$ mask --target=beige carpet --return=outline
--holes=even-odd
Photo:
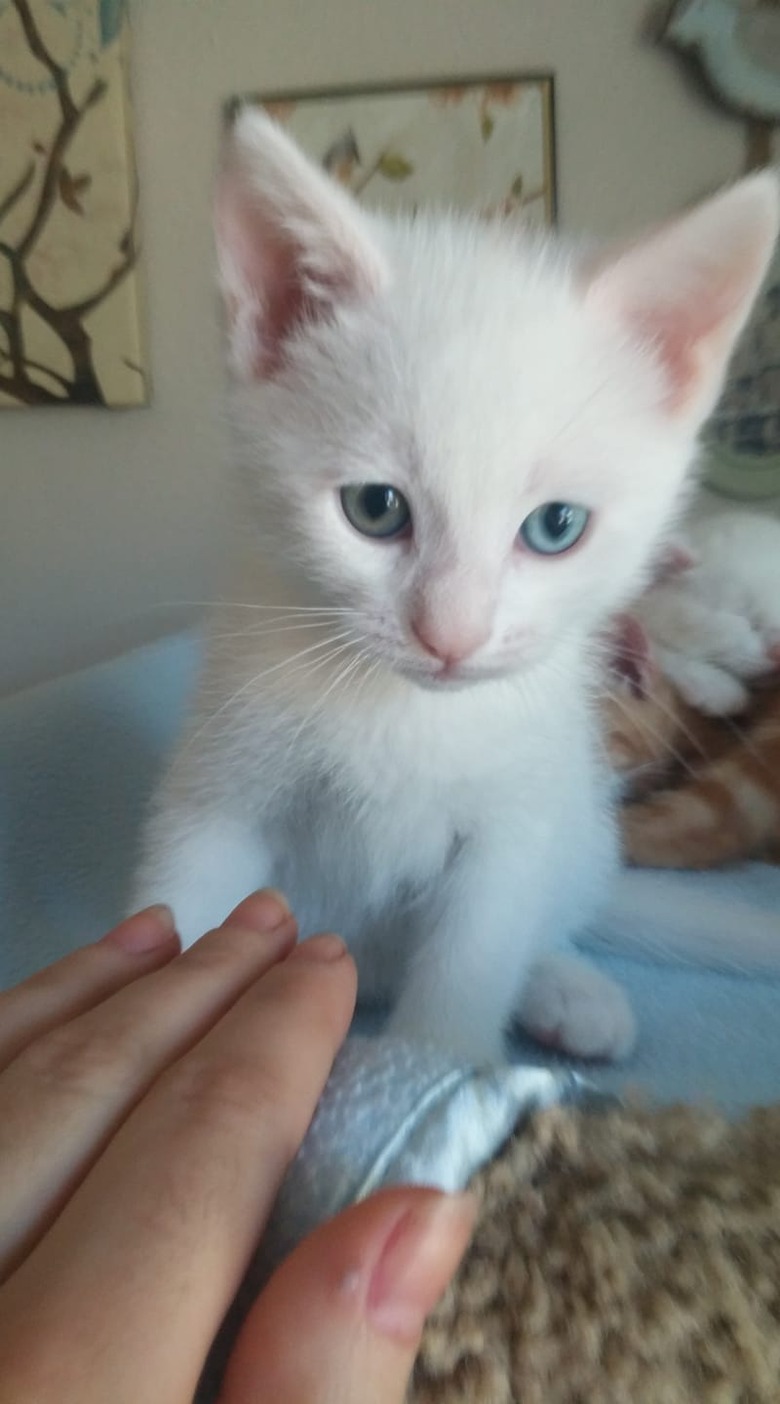
[[[426,1329],[409,1398],[417,1404],[681,1404],[780,1404],[780,1107],[756,1112],[739,1125],[689,1109],[582,1112],[559,1109],[538,1116],[474,1182],[483,1206],[475,1239],[458,1277]]]

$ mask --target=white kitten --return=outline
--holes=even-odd
[[[652,553],[678,509],[698,427],[716,400],[728,354],[761,281],[778,225],[776,182],[760,175],[589,270],[575,268],[550,242],[531,242],[506,229],[454,217],[383,218],[363,212],[262,115],[241,114],[224,152],[217,206],[218,247],[236,386],[231,406],[254,560],[232,583],[232,598],[248,606],[215,611],[200,696],[150,823],[135,900],[168,899],[189,942],[253,887],[272,882],[287,891],[305,934],[329,926],[345,933],[357,958],[363,995],[395,996],[393,1028],[415,1039],[431,1039],[479,1062],[501,1056],[502,1034],[515,1015],[538,1037],[580,1054],[620,1056],[633,1042],[633,1019],[621,991],[587,967],[553,952],[594,915],[617,864],[611,806],[592,714],[592,636],[642,586]]]
[[[780,520],[752,511],[732,509],[692,520],[685,534],[691,554],[690,566],[653,586],[639,600],[635,610],[651,637],[660,665],[691,705],[711,715],[725,715],[742,710],[750,699],[745,684],[780,668]]]

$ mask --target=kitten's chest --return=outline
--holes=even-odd
[[[272,823],[275,880],[296,899],[294,904],[303,928],[329,926],[353,936],[372,914],[378,917],[390,906],[396,909],[416,900],[442,874],[457,843],[460,814],[451,803],[443,802],[413,786],[358,795],[340,775],[310,777],[289,790]]]
[[[277,803],[275,828],[280,837],[278,851],[303,856],[308,869],[316,869],[324,882],[353,883],[365,893],[369,905],[382,904],[389,882],[412,890],[443,869],[460,835],[490,809],[489,795],[505,788],[505,776],[475,753],[475,744],[462,737],[459,748],[452,738],[438,736],[436,745],[410,735],[404,727],[367,726],[344,735],[326,737],[304,765],[291,766]]]
[[[318,748],[309,752],[307,763],[290,764],[271,822],[277,879],[296,899],[296,910],[311,914],[313,925],[330,924],[349,932],[356,897],[363,922],[366,914],[406,905],[437,883],[463,843],[488,827],[511,823],[520,843],[541,823],[552,826],[579,767],[572,765],[573,738],[552,727],[551,715],[531,721],[509,697],[508,705],[442,708],[423,705],[363,717],[361,726],[322,728]]]

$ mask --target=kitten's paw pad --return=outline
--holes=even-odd
[[[532,970],[524,989],[517,1017],[524,1029],[541,1043],[572,1055],[585,1058],[618,1060],[626,1057],[633,1049],[636,1039],[636,1023],[627,998],[617,985],[586,964],[567,957],[555,957],[538,963]]]

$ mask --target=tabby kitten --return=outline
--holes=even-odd
[[[754,691],[747,709],[737,718],[707,716],[684,700],[679,691],[652,660],[647,637],[643,659],[641,636],[635,625],[630,647],[616,666],[624,676],[623,686],[605,702],[609,755],[622,780],[625,799],[621,820],[624,857],[632,864],[643,867],[699,869],[755,858],[780,862],[780,683],[776,677]],[[627,660],[631,677],[625,678]]]

